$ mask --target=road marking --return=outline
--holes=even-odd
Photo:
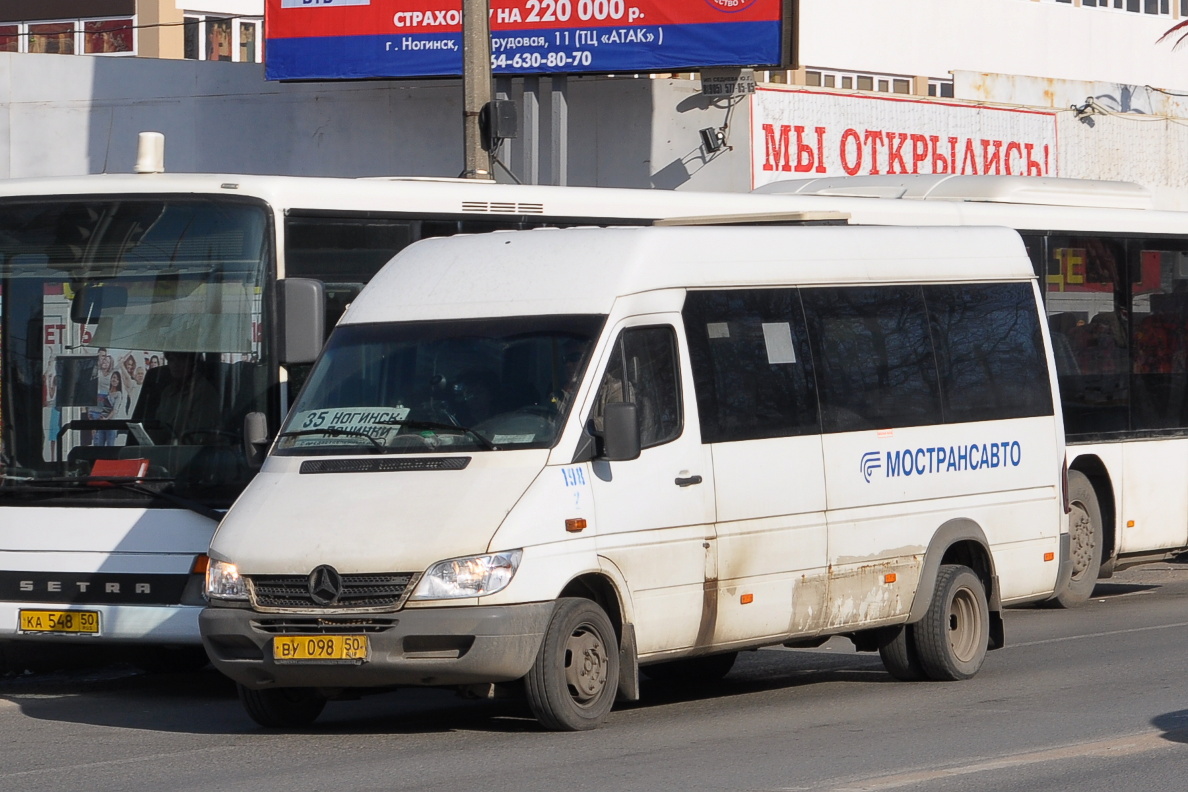
[[[1005,648],[1013,648],[1042,645],[1091,638],[1095,638],[1157,630],[1188,627],[1188,622],[1126,629],[1078,635],[1016,643],[1008,643]]]
[[[173,759],[178,757],[232,750],[239,746],[225,745],[182,751],[156,754],[119,759],[58,766],[24,771],[10,772],[0,772],[0,780],[67,772],[73,772],[79,770],[154,762]]]
[[[1021,767],[1029,765],[1087,757],[1111,758],[1144,753],[1175,746],[1169,740],[1170,732],[1148,732],[1123,737],[1017,754],[997,759],[945,769],[913,771],[861,780],[833,788],[833,792],[874,792],[936,781],[949,780],[978,773]]]

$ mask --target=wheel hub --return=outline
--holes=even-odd
[[[594,700],[607,684],[607,659],[605,646],[597,634],[587,629],[579,629],[570,638],[567,646],[566,681],[576,701],[583,703]]]

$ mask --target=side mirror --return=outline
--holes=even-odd
[[[280,362],[289,365],[313,363],[320,352],[325,338],[325,286],[320,280],[299,278],[285,278],[281,283],[279,314],[282,320]]]
[[[253,469],[257,469],[262,465],[269,441],[268,436],[266,415],[261,412],[250,412],[244,418],[243,442],[245,455],[248,465]]]
[[[602,458],[608,461],[629,461],[638,458],[641,453],[640,429],[636,404],[624,402],[614,402],[604,405],[602,444]]]

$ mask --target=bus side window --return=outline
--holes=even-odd
[[[681,434],[683,417],[680,402],[679,371],[675,335],[671,327],[630,328],[622,332],[616,341],[615,350],[603,376],[589,420],[596,431],[601,431],[604,408],[607,403],[622,402],[636,403],[640,424],[641,447],[646,449],[676,439]]]
[[[792,288],[776,289],[730,289],[689,292],[682,312],[688,341],[703,443],[711,443],[818,434],[820,426],[810,351],[798,291]]]
[[[805,288],[800,289],[810,336],[821,403],[822,426],[824,433],[943,424],[939,381],[922,291],[918,286],[873,286]]]

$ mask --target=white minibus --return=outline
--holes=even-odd
[[[1052,598],[1071,574],[1063,477],[1064,444],[1049,337],[1035,276],[1018,233],[1004,228],[887,228],[805,224],[800,226],[543,229],[426,240],[404,249],[353,301],[334,330],[258,473],[223,519],[212,541],[200,633],[214,666],[237,682],[247,714],[264,727],[295,727],[313,722],[328,699],[352,690],[447,685],[478,696],[520,691],[545,729],[592,729],[606,718],[616,698],[639,699],[641,677],[695,682],[728,674],[738,652],[768,646],[816,646],[834,635],[848,636],[859,650],[880,652],[888,672],[900,679],[959,680],[976,674],[988,650],[1003,646],[1003,606]]]

